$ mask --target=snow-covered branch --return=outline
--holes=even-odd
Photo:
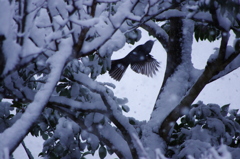
[[[107,109],[103,106],[103,102],[99,100],[100,101],[90,102],[81,102],[71,99],[62,96],[62,97],[51,96],[49,100],[49,104],[53,104],[60,107],[65,107],[69,109],[73,109],[77,111],[92,112],[106,113],[107,111]]]
[[[76,20],[75,18],[71,18],[70,16],[70,21],[82,27],[90,27],[95,25],[99,23],[99,19],[97,18],[90,19],[86,20]]]
[[[66,63],[68,58],[71,54],[72,53],[71,46],[71,42],[69,42],[69,38],[61,41],[60,45],[61,49],[61,51],[57,52],[51,57],[48,59],[48,63],[50,67],[51,71],[48,77],[46,84],[42,85],[41,89],[37,92],[32,103],[29,104],[26,110],[23,114],[20,119],[9,128],[3,132],[0,136],[1,141],[0,146],[0,157],[4,159],[4,155],[8,155],[12,153],[18,145],[23,139],[27,134],[29,130],[32,125],[37,119],[41,113],[51,94],[55,87],[55,86],[59,79],[62,72],[62,70]],[[4,154],[4,150],[8,150],[9,154]]]
[[[133,158],[131,155],[130,149],[128,144],[123,138],[116,130],[115,128],[110,125],[110,123],[106,122],[103,124],[93,123],[92,124],[87,126],[85,123],[89,121],[85,121],[84,123],[84,120],[80,118],[77,118],[73,111],[70,111],[70,110],[57,107],[54,108],[56,109],[63,113],[68,114],[69,119],[70,118],[80,126],[82,130],[88,132],[88,133],[96,135],[99,139],[101,141],[105,144],[120,157],[123,158],[129,158],[129,159]],[[117,139],[119,140],[114,140]],[[90,129],[89,127],[90,125]]]
[[[106,113],[107,109],[106,108],[101,100],[93,102],[80,102],[76,100],[68,98],[63,96],[59,96],[51,95],[48,102],[50,105],[53,104],[60,107],[64,107],[70,109],[74,109],[78,111],[93,112]],[[32,102],[36,93],[36,92],[25,86],[24,87],[24,82],[19,76],[16,72],[15,72],[5,78],[4,83],[8,89],[8,91],[13,92],[15,96],[14,98],[18,98],[23,100],[25,103]],[[46,83],[45,81],[42,83]],[[34,82],[36,81],[31,81]]]
[[[228,34],[224,32],[223,34],[222,32],[222,39],[220,44],[220,48],[216,54],[215,58],[211,57],[211,60],[209,60],[203,72],[198,78],[196,81],[187,92],[183,99],[181,101],[174,110],[170,113],[161,126],[161,129],[164,129],[164,133],[167,137],[174,124],[172,125],[168,123],[175,123],[178,118],[183,115],[187,113],[190,105],[195,100],[198,95],[202,90],[212,79],[216,75],[221,71],[225,69],[225,68],[229,63],[226,64],[225,58],[227,53],[227,48],[228,38],[229,38]],[[231,60],[226,60],[229,62],[235,58],[237,54],[233,54],[231,55],[235,55],[235,56],[231,56]],[[166,134],[165,134],[167,131],[168,133]]]
[[[120,1],[121,0],[97,0],[97,2],[104,3],[112,3]]]
[[[171,9],[167,10],[163,12],[155,17],[158,21],[163,21],[174,18],[185,18],[195,20],[200,22],[213,23],[213,21],[211,15],[211,14],[205,12],[201,12],[199,11],[194,14],[190,16],[188,12],[180,11],[176,9]]]
[[[224,64],[225,68],[218,73],[217,75],[213,76],[209,82],[215,81],[216,80],[224,76],[240,67],[240,62],[239,64],[240,58],[240,56],[238,52],[234,52],[231,48],[230,50],[227,50],[228,58],[224,60],[223,66]]]
[[[133,1],[126,1],[119,3],[116,13],[113,14],[108,17],[106,17],[106,13],[102,12],[98,17],[99,19],[99,23],[95,25],[94,26],[94,27],[89,30],[86,31],[86,36],[89,37],[93,36],[93,40],[89,41],[84,41],[84,43],[80,52],[79,56],[85,56],[98,50],[101,50],[101,47],[105,45],[110,39],[114,41],[116,41],[114,35],[120,31],[122,35],[123,34],[127,31],[134,29],[138,27],[155,16],[167,10],[172,7],[169,3],[165,4],[165,7],[161,8],[160,10],[156,10],[156,5],[157,7],[158,2],[154,2],[150,8],[145,6],[148,4],[142,4],[138,1],[137,0]],[[146,7],[148,11],[140,12],[139,13],[137,9],[141,7]],[[126,21],[127,20],[134,21],[135,25],[128,25]],[[150,9],[151,10],[152,14],[148,16],[144,16],[149,12]],[[106,47],[114,48],[111,43],[111,46],[106,45]],[[102,54],[104,53],[100,53],[101,57],[108,53]],[[119,43],[115,43],[117,49],[118,48],[119,48],[117,44]],[[110,50],[112,51],[108,51],[108,52],[117,51],[115,50]],[[117,41],[119,42],[119,38],[117,36]],[[121,40],[125,42],[125,39]],[[108,30],[107,32],[105,31]]]
[[[226,32],[228,32],[230,29],[232,24],[230,20],[222,13],[220,12],[222,12],[220,6],[219,8],[217,7],[210,9],[210,12],[212,16],[213,21],[215,24],[217,26],[222,30]]]
[[[237,3],[232,0],[227,2],[201,0],[203,1],[135,0],[42,0],[0,0],[0,23],[5,25],[0,25],[0,70],[1,74],[0,89],[0,121],[5,121],[0,123],[0,158],[8,158],[17,146],[29,132],[36,136],[41,135],[45,141],[41,155],[50,158],[68,158],[83,157],[88,153],[95,153],[99,148],[100,158],[104,158],[107,149],[117,154],[119,158],[165,158],[161,153],[165,153],[169,139],[175,123],[179,117],[189,111],[188,109],[204,87],[209,83],[240,67],[240,39],[234,47],[228,46],[229,30],[233,28],[237,39],[239,35],[239,12]],[[127,100],[118,100],[110,88],[113,84],[96,82],[97,76],[111,70],[111,56],[113,52],[123,48],[126,42],[134,43],[142,38],[139,26],[143,28],[151,35],[158,39],[167,53],[167,63],[163,83],[156,83],[162,85],[150,118],[148,122],[139,122],[135,119],[124,116],[122,111],[129,111],[125,105]],[[221,45],[209,59],[204,71],[197,71],[193,66],[191,59],[192,45],[194,34],[196,39],[213,41],[221,37]],[[13,103],[3,101],[9,98]],[[227,136],[229,144],[231,138]],[[186,152],[190,149],[185,147]]]
[[[151,20],[141,25],[141,27],[148,31],[151,34],[158,39],[159,43],[160,41],[162,45],[165,49],[166,50],[168,50],[168,41],[169,37],[167,33],[162,28],[152,21]]]
[[[140,155],[141,153],[141,151],[136,149],[136,145],[138,145],[136,142],[136,141],[131,134],[137,134],[136,130],[135,129],[129,122],[128,118],[127,118],[118,110],[118,106],[116,102],[114,101],[112,92],[110,90],[103,86],[99,84],[95,81],[89,79],[87,75],[80,73],[76,74],[73,74],[73,77],[75,81],[87,87],[92,91],[100,94],[105,105],[106,106],[109,113],[109,115],[108,115],[111,120],[122,132],[122,133],[126,135],[126,140],[129,145],[130,149],[131,149],[132,155]]]
[[[120,4],[117,11],[114,15],[110,16],[110,18],[106,17],[106,13],[102,13],[99,17],[99,23],[92,28],[90,30],[89,35],[87,35],[88,29],[86,32],[86,36],[89,36],[89,37],[99,35],[96,37],[92,37],[95,38],[91,41],[84,41],[84,42],[80,51],[80,53],[76,53],[80,56],[86,55],[100,49],[108,40],[112,38],[112,37],[118,30],[128,17],[130,15],[127,13],[131,13],[131,11],[137,2],[136,0],[134,1],[126,1]],[[104,56],[104,54],[101,55]],[[107,33],[106,31],[107,29]]]
[[[220,46],[220,48],[216,50],[214,54],[211,56],[209,58],[208,62],[216,66],[220,66],[215,68],[214,68],[217,73],[211,78],[209,82],[211,82],[217,79],[222,77],[236,69],[240,66],[239,61],[239,57],[240,59],[239,53],[236,49],[236,52],[233,47],[229,46],[227,46],[228,42],[229,34],[225,32],[222,33],[222,38]]]
[[[160,126],[156,131],[165,139],[163,140],[167,140],[168,136],[175,121],[171,119],[178,119],[177,114],[172,114],[177,107],[175,106],[181,102],[182,98],[186,93],[186,91],[190,88],[193,81],[191,79],[191,74],[194,69],[191,62],[191,54],[193,38],[192,35],[194,31],[194,22],[188,18],[183,20],[173,20],[172,24],[174,29],[170,30],[174,32],[170,34],[172,40],[168,42],[170,46],[169,46],[166,72],[165,75],[165,81],[163,84],[163,88],[160,92],[155,105],[155,111],[152,112],[151,119],[149,122],[149,126],[151,122],[151,124],[156,125],[156,124]],[[176,26],[173,24],[177,24],[181,25],[177,31],[174,27]],[[160,115],[163,112],[161,111],[166,109],[170,111],[167,113],[164,111],[164,114]],[[182,85],[183,81],[188,81],[188,85]],[[183,109],[178,109],[177,113],[181,113]],[[178,42],[179,38],[178,37],[179,35],[182,39]],[[176,58],[180,55],[181,59]],[[169,85],[170,82],[173,85]],[[185,49],[178,49],[183,48]]]

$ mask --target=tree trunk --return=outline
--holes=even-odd
[[[170,22],[169,45],[169,48],[167,52],[167,65],[163,83],[162,87],[156,101],[151,117],[149,121],[146,125],[145,129],[143,133],[143,141],[147,147],[153,146],[149,149],[155,150],[158,148],[164,148],[170,131],[166,132],[167,129],[160,129],[162,124],[168,116],[181,101],[181,100],[186,94],[189,89],[192,85],[191,74],[193,67],[191,60],[191,51],[193,36],[194,26],[194,22],[191,20],[172,19]],[[171,127],[175,123],[169,123]],[[149,152],[150,154],[155,152]],[[155,142],[156,144],[151,143]]]

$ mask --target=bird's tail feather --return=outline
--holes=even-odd
[[[125,60],[121,59],[118,59],[120,60],[112,60],[111,68],[109,72],[109,75],[114,79],[118,81],[120,81],[123,76],[123,75],[125,72],[129,64],[123,61]]]
[[[137,63],[131,64],[131,69],[137,73],[142,73],[140,74],[147,75],[149,78],[149,76],[152,77],[156,74],[156,70],[157,72],[159,67],[160,67],[160,63],[156,60],[150,55],[149,56],[147,60],[148,61],[144,61],[140,63]]]

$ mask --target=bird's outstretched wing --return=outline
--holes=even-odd
[[[112,60],[111,69],[109,72],[109,75],[114,79],[118,81],[120,81],[123,76],[123,75],[125,72],[129,64],[124,61],[123,59],[118,59],[120,60]]]
[[[149,76],[152,77],[156,74],[156,70],[157,72],[159,67],[160,67],[160,63],[150,55],[148,55],[148,59],[145,61],[131,64],[131,69],[137,73],[142,73],[140,74],[147,75],[149,78]]]

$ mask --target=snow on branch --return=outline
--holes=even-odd
[[[121,0],[97,0],[97,2],[102,3],[114,3],[119,1]]]
[[[99,23],[99,18],[95,18],[84,20],[76,20],[76,18],[70,17],[70,21],[80,26],[85,27],[89,27],[89,28],[94,26],[95,25]]]
[[[111,21],[114,26],[114,28],[119,28],[126,19],[133,9],[137,2],[137,0],[132,0],[134,1],[126,1],[121,4],[118,8],[117,12],[113,15],[110,18]]]
[[[221,12],[221,8],[217,8],[219,9],[216,9],[212,11],[211,10],[212,16],[212,20],[213,18],[214,23],[218,24],[221,29],[225,31],[229,31],[231,27],[232,24],[230,20],[228,19],[230,18],[227,18],[226,14],[222,14]]]
[[[107,140],[113,145],[113,149],[115,150],[117,154],[120,154],[119,158],[120,157],[131,159],[134,158],[131,151],[131,146],[129,146],[129,142],[123,139],[123,137],[118,134],[114,128],[110,125],[105,125],[102,127],[98,127],[99,132],[105,140]],[[115,140],[117,139],[122,139],[120,140]]]
[[[93,52],[97,50],[109,40],[112,39],[115,41],[114,37],[115,33],[120,29],[123,35],[125,31],[130,29],[131,28],[135,28],[135,26],[129,26],[126,24],[126,20],[129,19],[136,21],[140,21],[142,19],[141,16],[140,16],[133,14],[133,10],[138,1],[136,0],[133,1],[127,1],[119,2],[119,6],[118,4],[115,14],[110,14],[107,12],[101,12],[101,13],[98,18],[99,18],[99,22],[93,27],[89,29],[88,34],[87,32],[86,37],[90,39],[92,38],[92,40],[84,41],[80,54],[82,56]],[[124,42],[125,44],[125,39],[121,38],[121,43]],[[116,48],[119,48],[116,42],[114,45],[116,45]],[[116,41],[120,41],[118,37]],[[101,54],[102,57],[105,54]],[[112,51],[116,51],[116,49],[115,50]],[[111,47],[113,46],[108,46]]]
[[[24,100],[33,101],[35,93],[34,91],[29,88],[25,86],[24,87],[24,82],[20,77],[19,79],[19,74],[16,72],[12,73],[12,74],[7,76],[6,78],[5,76],[4,83],[5,85],[8,90],[8,91],[13,92],[13,93],[15,96],[15,98],[23,99]]]
[[[5,59],[6,59],[6,66],[4,67],[3,74],[4,75],[8,73],[15,68],[19,61],[21,50],[21,49],[20,45],[16,43],[16,40],[12,37],[14,37],[14,33],[13,24],[12,26],[14,14],[14,12],[10,10],[13,6],[10,5],[8,1],[1,0],[0,11],[1,16],[0,17],[0,23],[5,25],[1,25],[0,28],[0,35],[3,35],[6,40],[3,41],[3,47],[2,47]]]
[[[197,12],[197,13],[193,15],[192,19],[200,22],[205,22],[212,23],[213,21],[211,15],[211,14],[204,12]]]
[[[216,54],[212,57],[211,57],[202,73],[191,87],[187,92],[185,96],[182,98],[180,102],[169,115],[168,114],[167,120],[165,120],[161,127],[166,129],[166,132],[170,132],[171,128],[173,126],[168,123],[173,123],[181,116],[188,112],[188,108],[202,90],[209,82],[213,80],[215,75],[224,70],[225,68],[238,54],[233,54],[232,49],[227,50],[227,45],[229,37],[228,33],[223,31],[222,35],[222,39],[220,45],[220,49],[216,51]],[[227,61],[225,57],[228,57]],[[229,55],[227,56],[227,54],[231,54]],[[226,52],[229,51],[229,53]],[[165,135],[168,136],[168,134]]]
[[[62,96],[57,96],[51,95],[51,96],[48,102],[49,102],[50,105],[53,104],[59,107],[62,107],[72,109],[79,111],[92,112],[106,113],[107,111],[106,107],[105,107],[103,102],[101,100],[97,100],[93,102],[80,102],[76,100],[72,99]],[[28,87],[26,87],[24,81],[18,76],[20,75],[16,73],[18,72],[15,72],[8,76],[4,79],[4,83],[8,90],[9,91],[14,93],[15,97],[16,98],[24,100],[26,102],[32,102],[36,93],[36,92],[31,89]]]
[[[218,79],[226,75],[231,72],[240,67],[240,62],[239,64],[240,58],[240,54],[238,52],[234,52],[232,49],[232,47],[228,47],[227,51],[228,57],[229,58],[225,59],[225,61],[223,65],[227,66],[226,67],[216,75],[212,77],[212,78],[209,82],[209,83]]]
[[[106,113],[107,111],[106,107],[104,107],[104,105],[102,101],[98,100],[90,102],[81,102],[61,96],[51,96],[49,100],[50,104],[55,104],[56,106],[70,108],[68,109],[73,109],[79,111],[89,112],[93,112]]]
[[[99,94],[100,94],[102,99],[106,106],[109,113],[109,117],[112,122],[121,130],[123,134],[126,134],[126,140],[128,144],[129,144],[131,149],[132,155],[139,155],[141,154],[141,150],[137,151],[136,147],[138,145],[136,141],[131,134],[137,134],[136,130],[135,129],[129,122],[128,118],[123,115],[118,109],[118,106],[116,102],[113,98],[113,94],[112,91],[102,85],[101,85],[95,81],[91,80],[88,76],[82,73],[77,73],[79,74],[74,73],[73,76],[73,80],[85,86],[90,89],[90,90]]]
[[[132,134],[133,137],[136,141],[137,145],[142,153],[141,156],[141,158],[148,159],[149,159],[149,157],[142,143],[136,134]]]
[[[149,21],[141,25],[141,27],[148,31],[151,34],[158,39],[159,43],[160,41],[162,45],[165,49],[166,51],[168,48],[168,41],[169,37],[165,30],[163,29],[155,23],[153,21]]]
[[[229,33],[225,32],[223,32],[222,35],[222,39],[220,44],[220,48],[216,50],[214,54],[213,55],[209,57],[207,66],[208,65],[210,65],[212,72],[214,72],[213,76],[209,81],[209,83],[217,79],[222,77],[236,69],[240,66],[239,61],[240,55],[239,57],[239,52],[236,50],[231,46],[227,46],[229,37]],[[213,67],[215,66],[222,66],[220,67]]]
[[[90,129],[86,124],[84,120],[80,118],[77,118],[73,111],[71,111],[68,109],[61,108],[57,107],[54,108],[56,109],[63,113],[68,114],[69,119],[70,118],[81,127],[82,130],[90,134],[94,134],[95,135],[105,144],[119,156],[117,157],[123,158],[127,158],[131,159],[132,157],[128,143],[123,139],[123,138],[109,122],[105,122],[104,124],[92,123]]]
[[[140,2],[136,0],[132,1],[120,1],[114,11],[105,11],[101,8],[106,8],[105,4],[104,6],[97,5],[97,7],[100,11],[97,10],[98,23],[96,23],[90,28],[86,29],[84,34],[82,35],[86,35],[85,40],[81,39],[83,43],[82,48],[77,50],[78,56],[85,56],[99,50],[104,44],[108,48],[122,48],[118,47],[117,43],[112,43],[110,47],[109,44],[106,44],[110,39],[114,41],[115,35],[119,30],[123,34],[130,30],[134,29],[152,18],[157,15],[171,8],[172,7],[170,3],[166,3],[160,10],[155,8],[160,2],[155,2],[149,7],[149,3]],[[72,22],[80,24],[81,21],[76,20],[71,18]],[[125,38],[120,40],[117,37],[117,41],[125,42]],[[110,52],[118,50],[116,49],[109,49],[110,50],[106,52]],[[130,25],[127,23],[131,23],[132,20],[136,23]],[[143,8],[147,9],[142,12],[138,11],[143,9]],[[101,57],[105,55],[104,53],[100,53]],[[117,47],[111,47],[115,45]],[[149,13],[151,10],[151,14]]]
[[[6,149],[10,151],[8,155],[12,153],[18,145],[27,134],[29,130],[32,125],[37,119],[41,113],[48,100],[54,89],[56,84],[58,81],[62,72],[62,70],[69,56],[71,55],[72,51],[72,47],[71,43],[69,39],[65,39],[61,41],[60,45],[61,51],[56,52],[53,56],[48,59],[48,63],[50,67],[51,71],[48,77],[47,81],[40,89],[36,94],[32,103],[29,104],[26,110],[23,114],[20,119],[15,122],[12,126],[4,131],[0,136],[1,143],[0,144],[0,156],[7,155],[3,153]],[[7,157],[9,156],[4,156]]]
[[[182,18],[187,16],[187,13],[185,12],[180,11],[176,9],[171,9],[167,10],[163,12],[157,16],[156,17],[157,20],[161,21],[169,19],[174,17],[175,18]]]
[[[180,11],[176,9],[171,9],[167,10],[156,16],[156,19],[160,21],[169,20],[167,19],[176,18],[183,18],[192,19],[197,21],[204,22],[213,23],[213,21],[211,15],[211,14],[204,12],[199,12],[199,11],[194,14],[191,14],[190,17],[188,12],[186,12]]]

